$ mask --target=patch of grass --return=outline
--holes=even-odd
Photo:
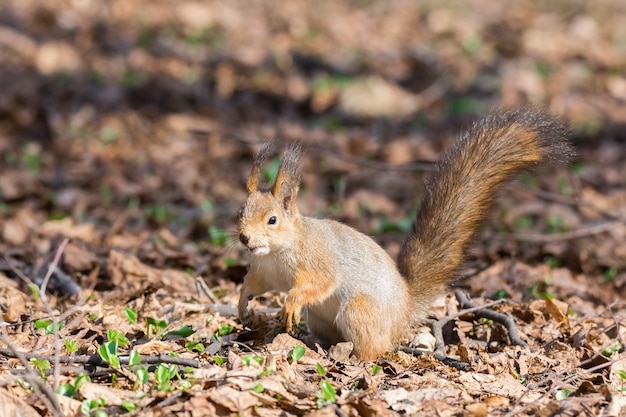
[[[468,97],[462,97],[451,100],[448,106],[447,112],[449,116],[453,117],[457,117],[461,115],[470,114],[475,114],[479,112],[481,108],[480,101],[476,99]]]
[[[413,218],[408,217],[398,221],[393,221],[383,218],[379,220],[377,227],[374,232],[374,234],[379,234],[389,232],[409,232],[412,228],[413,222]]]
[[[560,233],[565,232],[569,230],[564,224],[563,218],[558,216],[549,216],[546,220],[547,229],[548,233]]]
[[[617,269],[613,267],[609,267],[611,268],[606,269],[603,274],[603,281],[607,283],[612,283],[614,280],[617,274]]]
[[[539,75],[540,77],[545,79],[550,77],[556,70],[555,66],[552,64],[544,61],[538,60],[535,63],[535,70]]]
[[[225,246],[231,233],[227,230],[214,225],[210,225],[208,231],[210,240],[210,244],[214,246]]]
[[[39,154],[26,154],[23,158],[23,163],[27,170],[32,173],[39,173],[41,169],[42,156]]]
[[[116,142],[121,138],[121,133],[117,127],[110,125],[104,125],[100,130],[98,134],[99,138],[103,143],[107,144],[111,144]]]
[[[467,55],[471,57],[476,55],[482,46],[483,44],[481,37],[477,35],[473,35],[463,40],[462,45],[464,51]]]
[[[555,268],[559,268],[561,265],[560,260],[552,256],[548,255],[546,256],[545,256],[543,260],[545,264],[554,269]]]
[[[507,299],[511,298],[510,294],[505,290],[503,289],[499,289],[493,294],[493,298],[497,300],[502,299]]]
[[[153,204],[144,206],[144,214],[149,218],[156,220],[160,224],[166,224],[172,222],[176,218],[176,214],[163,204]]]
[[[531,216],[523,216],[516,218],[514,221],[514,228],[517,229],[529,229],[533,227],[535,222]]]
[[[148,79],[147,74],[143,72],[132,68],[128,68],[122,73],[120,81],[122,85],[128,88],[138,88],[143,86],[147,83]]]

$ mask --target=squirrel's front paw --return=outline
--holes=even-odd
[[[252,320],[250,312],[247,308],[243,310],[243,312],[240,311],[238,315],[241,323],[244,327],[249,328],[252,326]]]
[[[301,319],[301,307],[297,305],[288,297],[282,312],[282,319],[283,325],[288,333],[293,333],[295,324],[296,329],[300,323]]]
[[[241,323],[245,327],[251,327],[252,323],[251,315],[249,309],[247,308],[248,302],[248,297],[241,296],[238,307],[238,317]]]

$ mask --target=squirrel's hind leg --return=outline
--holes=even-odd
[[[353,342],[355,355],[361,360],[375,360],[393,349],[395,328],[399,323],[394,319],[398,312],[384,312],[379,310],[376,306],[375,300],[369,296],[363,294],[352,299],[347,305],[343,312],[337,317],[336,324],[342,332],[345,340],[349,340]]]

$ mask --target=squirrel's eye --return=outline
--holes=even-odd
[[[277,220],[276,216],[271,216],[268,220],[268,224],[271,225],[273,225],[277,223]]]

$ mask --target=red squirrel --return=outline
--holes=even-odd
[[[312,335],[327,346],[344,340],[353,342],[355,355],[361,360],[374,360],[393,349],[407,333],[408,327],[424,318],[434,300],[444,294],[464,258],[465,251],[477,229],[486,216],[498,189],[515,175],[528,170],[542,162],[558,163],[567,161],[573,154],[566,127],[542,112],[526,109],[492,112],[473,125],[441,159],[433,179],[426,186],[426,194],[413,227],[400,252],[397,264],[372,238],[346,225],[332,220],[301,216],[296,203],[300,181],[301,148],[296,144],[286,148],[273,188],[265,190],[259,184],[261,167],[272,148],[265,146],[255,158],[247,183],[248,197],[238,213],[239,239],[253,256],[242,286],[238,309],[242,323],[249,324],[248,300],[272,289],[286,292],[287,296],[282,313],[282,322],[289,333],[304,317]]]

